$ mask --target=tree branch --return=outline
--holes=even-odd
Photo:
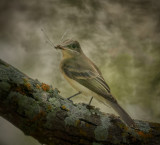
[[[77,144],[86,145],[94,145],[117,144],[144,144],[155,145],[160,143],[160,124],[156,123],[152,123],[148,122],[135,120],[138,129],[129,128],[117,117],[111,114],[105,114],[99,111],[99,109],[95,108],[88,110],[85,104],[79,104],[75,105],[70,101],[60,96],[58,90],[48,85],[32,79],[15,68],[1,60],[0,61],[0,115],[22,130],[26,134],[34,137],[40,142],[44,144],[51,145],[79,145]]]

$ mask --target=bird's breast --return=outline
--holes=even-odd
[[[63,70],[62,66],[60,66],[61,73],[62,73],[64,77],[71,86],[79,92],[79,91],[83,94],[87,96],[93,96],[93,93],[95,97],[95,93],[90,90],[76,81],[67,76]]]

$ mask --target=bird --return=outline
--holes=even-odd
[[[133,120],[129,115],[119,104],[116,99],[111,93],[110,87],[108,85],[103,77],[101,72],[95,64],[86,56],[82,50],[79,42],[75,40],[69,39],[66,40],[60,44],[55,46],[56,49],[60,49],[62,52],[63,57],[60,63],[60,70],[64,77],[68,82],[71,86],[79,92],[76,95],[81,93],[86,96],[91,96],[104,104],[109,104],[119,115],[122,120],[130,127],[134,127],[136,125],[135,124]],[[72,97],[75,96],[74,94]]]

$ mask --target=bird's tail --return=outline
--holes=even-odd
[[[133,120],[128,114],[118,103],[119,102],[113,102],[109,101],[109,105],[110,103],[111,107],[113,107],[113,108],[120,116],[125,123],[130,127],[135,127],[135,124]]]

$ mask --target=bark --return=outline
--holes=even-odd
[[[58,89],[52,87],[44,83],[42,83],[37,80],[32,79],[12,66],[1,60],[0,61],[0,115],[22,130],[26,135],[32,136],[40,142],[44,144],[51,145],[96,145],[119,144],[141,144],[156,145],[160,144],[160,124],[137,120],[135,120],[136,126],[137,124],[137,129],[130,128],[125,125],[118,117],[111,114],[107,114],[100,112],[100,110],[96,108],[88,109],[85,104],[74,104],[70,101],[60,96]]]

